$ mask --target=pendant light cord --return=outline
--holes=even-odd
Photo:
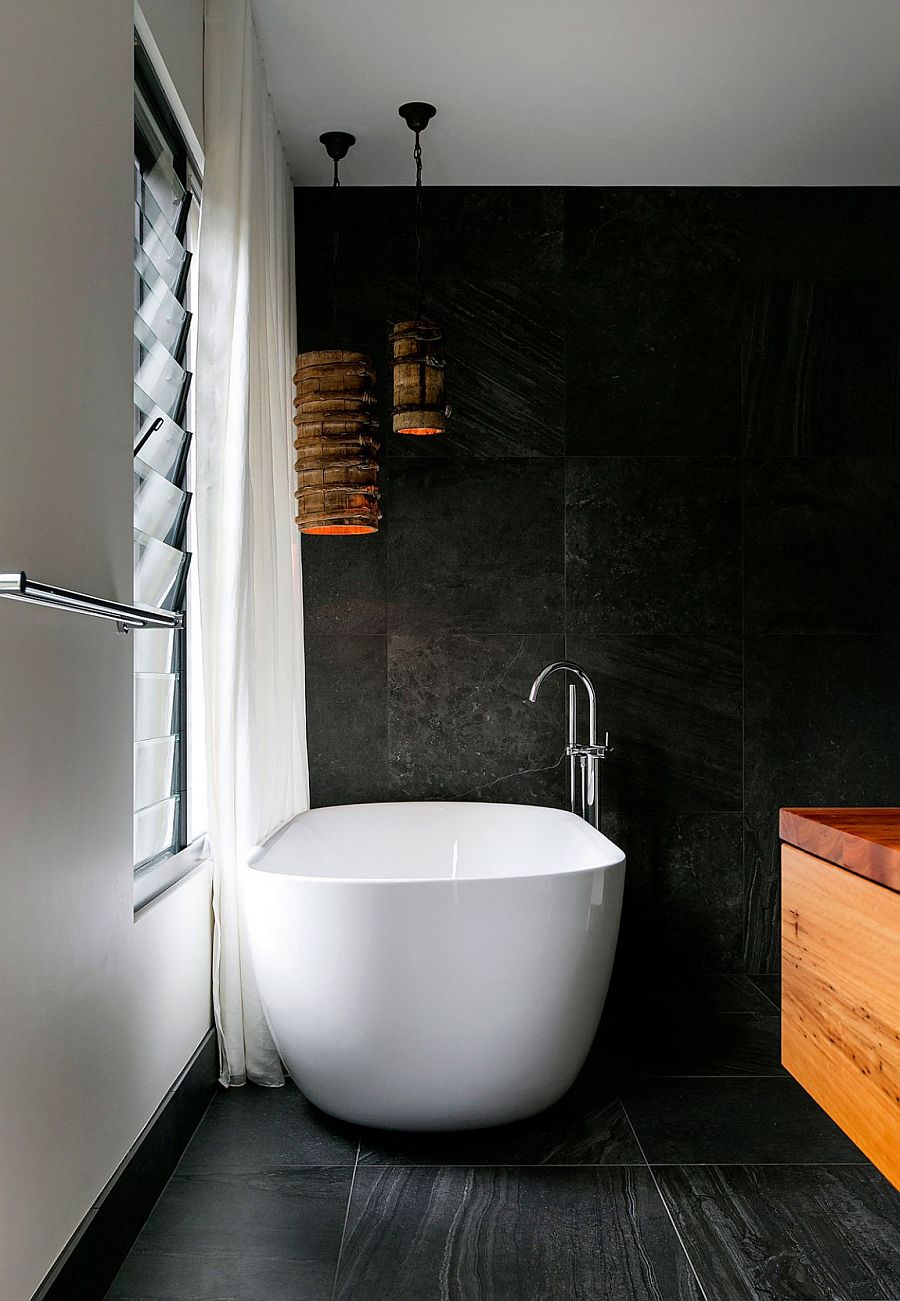
[[[415,320],[421,319],[422,313],[422,245],[421,230],[422,224],[422,153],[420,141],[420,131],[416,130],[415,135],[414,158],[416,166],[415,201],[415,235],[416,257],[415,284]]]
[[[339,175],[339,162],[336,157],[333,161],[333,199],[332,203],[333,247],[332,282],[332,326],[333,346],[337,348],[338,336],[339,294],[340,215],[339,193],[341,186]]]

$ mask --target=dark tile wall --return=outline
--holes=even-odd
[[[563,698],[558,686],[532,708],[523,702],[532,678],[547,661],[568,654],[594,677],[615,751],[605,767],[605,828],[630,854],[621,961],[627,971],[655,965],[765,973],[777,967],[777,810],[780,804],[899,803],[900,791],[900,190],[451,189],[425,191],[427,308],[446,328],[452,425],[442,439],[403,439],[389,434],[388,330],[411,313],[412,197],[410,190],[347,189],[341,193],[343,242],[340,345],[370,351],[378,364],[382,399],[384,519],[377,538],[303,540],[313,804],[388,799],[461,798],[564,805]],[[331,347],[330,191],[297,191],[299,347]]]

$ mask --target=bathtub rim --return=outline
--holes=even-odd
[[[507,802],[448,800],[409,800],[385,801],[381,800],[339,805],[327,805],[305,811],[292,817],[252,850],[247,859],[247,869],[258,875],[319,885],[356,886],[407,886],[418,885],[471,886],[476,884],[564,878],[625,868],[627,857],[622,848],[578,815],[555,806],[526,805]],[[425,877],[392,876],[388,877],[315,876],[296,872],[274,871],[261,865],[267,854],[295,822],[309,813],[355,809],[393,808],[407,806],[425,806],[434,804],[446,807],[469,808],[538,809],[562,815],[567,819],[572,819],[595,835],[600,836],[617,851],[618,857],[609,862],[597,863],[550,872],[536,872],[478,877],[429,876]]]

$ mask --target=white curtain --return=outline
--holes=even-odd
[[[283,1074],[258,998],[241,899],[249,850],[308,806],[299,538],[293,522],[291,383],[295,345],[293,250],[293,198],[247,0],[206,0],[205,75],[205,167],[199,252],[197,383],[197,550],[209,785],[209,834],[213,861],[214,953],[213,989],[222,1084],[282,1084]]]

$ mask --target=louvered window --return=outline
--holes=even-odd
[[[199,218],[199,182],[181,135],[154,79],[137,48],[135,98],[134,321],[134,602],[184,613],[184,627],[178,631],[146,630],[134,636],[134,863],[139,871],[186,847],[194,829],[188,823],[188,747],[189,581],[191,524],[191,456],[193,338],[191,309],[194,284],[190,260]]]

